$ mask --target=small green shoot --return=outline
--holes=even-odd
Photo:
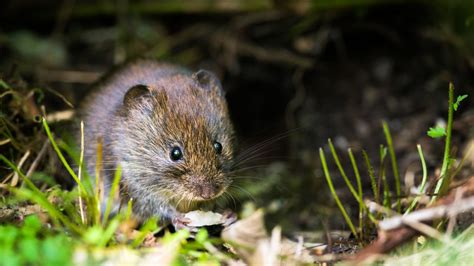
[[[0,79],[0,87],[2,87],[4,89],[10,89],[10,87],[4,80]]]
[[[347,186],[354,197],[359,203],[363,205],[363,201],[362,200],[359,196],[359,193],[357,192],[352,184],[348,178],[343,168],[336,151],[331,139],[328,139],[328,143],[335,162]]]
[[[322,148],[320,148],[319,151],[320,158],[323,168],[324,173],[330,190],[332,195],[342,214],[345,220],[354,236],[358,236],[357,232],[350,218],[340,200],[336,192],[332,182],[331,176],[330,176],[325,157],[324,152]]]
[[[387,208],[390,208],[391,204],[391,199],[390,190],[387,179],[385,165],[386,165],[387,149],[384,145],[380,145],[379,151],[380,161],[378,189],[379,192],[381,186],[383,187],[382,192],[383,190],[383,206]]]
[[[394,150],[393,145],[391,134],[387,123],[384,120],[382,123],[384,133],[386,138],[388,150],[390,155],[393,173],[395,181],[395,185],[397,201],[397,210],[400,214],[401,210],[401,188],[399,172],[396,157]]]
[[[375,176],[375,172],[373,167],[371,163],[368,155],[366,151],[364,149],[362,152],[367,169],[370,179],[371,183],[371,187],[373,192],[375,202],[380,203],[380,198],[376,180]]]
[[[430,204],[431,204],[436,200],[438,196],[442,196],[441,192],[446,190],[449,185],[450,181],[448,176],[448,172],[451,162],[450,153],[451,145],[451,141],[453,121],[453,116],[454,108],[453,104],[454,98],[454,85],[450,82],[448,92],[448,117],[446,133],[445,146],[442,167],[440,173],[440,177],[437,183],[435,188],[434,195],[431,199]]]
[[[445,128],[439,126],[432,128],[431,126],[427,132],[427,135],[432,138],[440,138],[446,136],[446,132]]]
[[[44,128],[51,143],[55,151],[63,164],[73,179],[75,180],[81,191],[81,193],[86,193],[86,190],[81,181],[69,164],[66,160],[64,156],[58,146],[51,132],[48,124],[45,118],[43,118],[42,121]]]
[[[351,148],[348,148],[348,153],[356,180],[358,191],[358,197],[363,200],[363,192],[361,179],[358,167],[354,156]],[[359,227],[360,237],[362,240],[363,236],[363,215],[365,204],[360,204],[359,202]]]
[[[466,94],[462,95],[457,96],[456,102],[453,105],[454,112],[455,111],[457,111],[461,102],[469,96]]]
[[[119,164],[116,169],[113,181],[108,197],[102,225],[103,223],[104,227],[107,223],[110,214],[114,199],[115,196],[118,191],[120,180],[121,175],[122,173],[122,169],[120,164]]]
[[[418,193],[420,194],[424,193],[425,188],[427,180],[427,168],[422,149],[420,143],[419,145],[418,143],[417,148],[422,166],[422,171],[423,175],[421,185],[420,185]],[[416,206],[420,197],[418,194],[412,202],[409,207],[406,211],[404,215],[405,215],[411,212]]]

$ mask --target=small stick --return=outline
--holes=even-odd
[[[46,119],[50,124],[63,121],[71,120],[73,117],[75,112],[73,111],[75,110],[63,110],[65,111],[60,111],[48,114],[46,117]]]
[[[449,215],[449,220],[446,231],[446,233],[449,237],[451,235],[454,229],[456,222],[457,215]],[[460,201],[461,197],[462,199],[463,191],[461,190],[456,190],[454,202],[453,204],[455,204]]]
[[[84,156],[84,124],[82,120],[80,124],[81,134],[81,142],[80,157],[78,173],[78,177],[79,181],[81,181],[82,173],[83,162]],[[79,204],[81,219],[82,223],[85,224],[85,216],[83,208],[82,196],[80,192],[79,197]]]
[[[31,177],[32,173],[35,171],[38,164],[45,154],[47,149],[46,149],[49,143],[49,139],[46,139],[46,140],[40,150],[36,157],[30,166],[26,174],[27,177]]]
[[[407,220],[409,221],[404,221],[404,224],[420,232],[425,235],[443,242],[447,242],[447,237],[442,235],[439,231],[428,225],[418,221],[412,220]]]
[[[398,216],[384,220],[379,223],[379,228],[386,231],[396,229],[402,226],[408,222],[414,221],[418,222],[423,221],[429,221],[447,216],[451,217],[463,212],[468,211],[474,208],[474,196],[469,198],[465,199],[445,205],[441,205],[436,207],[419,210],[411,213],[404,216]]]
[[[22,169],[21,168],[29,156],[30,154],[30,150],[27,150],[25,154],[22,157],[19,162],[17,166],[18,169]],[[12,179],[11,184],[12,187],[16,187],[16,184],[17,186],[19,180],[19,176],[17,172],[15,172]]]

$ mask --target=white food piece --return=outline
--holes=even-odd
[[[184,217],[190,219],[191,221],[187,226],[195,227],[212,226],[210,225],[222,224],[223,222],[222,216],[221,214],[209,211],[205,212],[205,211],[196,210],[198,211],[193,211],[186,213]]]

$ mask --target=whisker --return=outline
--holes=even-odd
[[[243,192],[247,195],[248,195],[251,200],[255,203],[257,202],[255,198],[254,198],[252,194],[245,189],[239,186],[235,185],[231,185],[230,188],[234,188],[238,189]]]

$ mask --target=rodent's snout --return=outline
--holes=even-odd
[[[216,197],[221,193],[221,189],[223,189],[218,184],[214,184],[209,182],[201,182],[199,183],[193,183],[193,186],[194,194],[198,197],[202,198],[202,200],[210,200]]]

